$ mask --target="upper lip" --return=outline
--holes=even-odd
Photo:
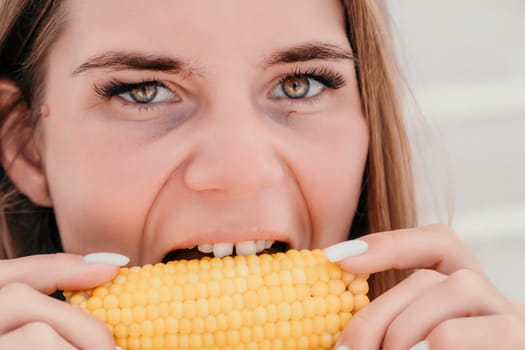
[[[233,243],[255,240],[272,240],[286,243],[291,248],[298,248],[298,243],[291,234],[281,231],[262,229],[252,229],[250,230],[243,230],[233,231],[227,230],[203,231],[185,235],[185,239],[174,244],[167,250],[162,253],[162,256],[158,257],[157,261],[161,261],[166,255],[172,251],[180,249],[188,249],[200,244]]]

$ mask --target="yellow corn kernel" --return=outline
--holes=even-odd
[[[232,348],[259,349],[332,349],[340,333],[353,314],[368,304],[368,276],[344,272],[334,263],[328,261],[321,250],[293,250],[283,253],[217,258],[206,257],[201,259],[175,261],[164,264],[146,265],[142,267],[121,268],[119,275],[110,282],[90,290],[64,293],[68,301],[105,322],[113,332],[117,345],[126,350],[137,349],[167,350],[172,349],[211,349]]]

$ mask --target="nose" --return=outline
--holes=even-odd
[[[240,197],[247,197],[265,188],[276,186],[283,178],[284,170],[273,141],[274,137],[266,127],[264,121],[254,117],[256,111],[252,108],[240,108],[238,104],[235,110],[231,109],[205,117],[211,126],[206,128],[185,170],[184,179],[186,186],[193,191],[218,191]]]

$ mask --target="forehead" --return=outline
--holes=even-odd
[[[159,0],[152,1],[131,0],[71,0],[69,4],[68,19],[64,39],[72,49],[70,54],[84,58],[103,50],[146,50],[166,54],[182,52],[196,59],[205,61],[206,57],[218,55],[229,55],[233,52],[250,56],[258,57],[273,48],[294,45],[303,41],[320,41],[349,46],[346,42],[344,19],[341,3],[337,0],[266,0],[262,1],[248,0]]]

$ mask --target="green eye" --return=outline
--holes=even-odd
[[[154,83],[146,83],[138,85],[129,91],[129,96],[134,102],[141,103],[149,103],[153,101],[157,95],[158,91],[158,85]]]

